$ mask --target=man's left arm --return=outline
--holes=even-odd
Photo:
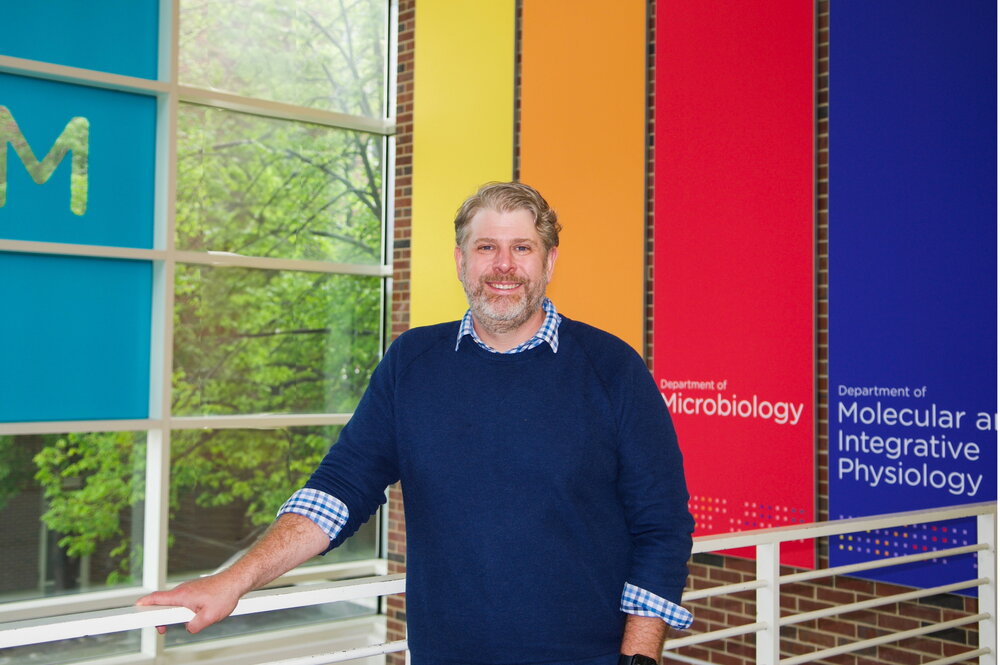
[[[627,614],[620,653],[629,656],[639,654],[652,658],[659,662],[667,632],[667,625],[660,617],[647,617],[631,614]]]
[[[694,617],[680,605],[681,593],[686,583],[694,523],[687,506],[688,498],[681,454],[669,413],[656,385],[642,361],[637,356],[626,372],[631,375],[617,385],[623,390],[619,395],[619,491],[630,532],[632,561],[621,599],[621,610],[628,613],[621,651],[624,655],[643,654],[658,661],[668,627],[683,629],[689,626]]]
[[[630,583],[626,583],[621,600],[621,610],[627,614],[620,653],[628,656],[639,654],[653,658],[658,662],[665,639],[671,628],[680,629],[688,628],[693,619],[693,615],[681,606],[638,587]]]

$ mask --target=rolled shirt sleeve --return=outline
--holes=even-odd
[[[630,583],[626,583],[623,590],[620,607],[623,612],[640,616],[661,618],[670,626],[677,629],[686,629],[693,623],[693,614],[680,606],[668,600]]]
[[[331,541],[335,540],[349,520],[349,511],[346,505],[338,499],[323,491],[311,488],[305,488],[297,491],[284,503],[277,513],[278,517],[287,513],[298,514],[306,517],[312,521],[325,532]]]

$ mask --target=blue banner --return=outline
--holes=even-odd
[[[829,512],[832,519],[996,500],[997,394],[996,3],[972,1],[857,2],[831,1],[829,216]],[[975,521],[968,520],[844,536],[830,542],[830,563],[835,566],[974,543]],[[924,588],[976,576],[972,555],[909,566],[870,577]]]

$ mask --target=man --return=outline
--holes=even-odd
[[[226,571],[142,598],[140,604],[184,605],[197,613],[187,627],[193,633],[229,614],[242,594],[266,583],[313,556],[338,546],[377,510],[387,486],[401,479],[407,514],[407,599],[408,639],[413,665],[529,664],[566,665],[648,664],[658,662],[667,626],[687,628],[692,616],[679,606],[693,530],[679,449],[667,410],[642,360],[624,341],[559,314],[544,293],[556,266],[559,226],[556,215],[537,191],[520,183],[490,183],[465,202],[456,215],[456,268],[470,304],[464,320],[412,329],[392,343],[350,422],[306,485],[284,504],[275,523],[250,551]]]

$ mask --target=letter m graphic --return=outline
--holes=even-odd
[[[38,161],[8,108],[0,104],[0,208],[6,204],[7,175],[7,142],[13,147],[14,151],[35,183],[40,185],[47,182],[68,152],[72,152],[70,187],[70,210],[80,217],[86,212],[88,185],[89,122],[85,117],[75,117],[71,118],[42,161]]]

